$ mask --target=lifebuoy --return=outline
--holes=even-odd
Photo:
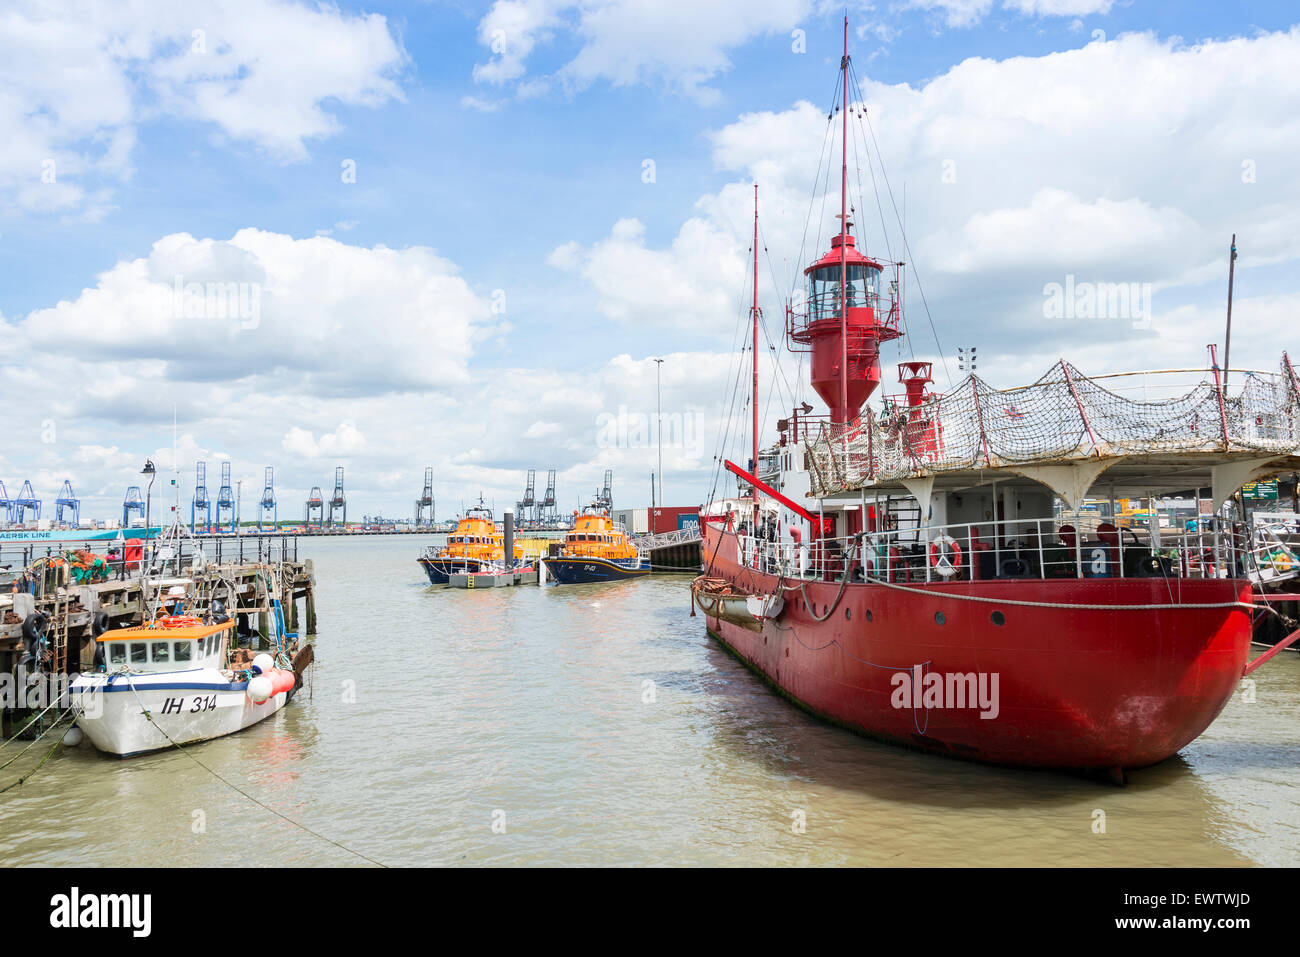
[[[202,624],[201,620],[197,617],[192,615],[166,615],[157,619],[157,624],[163,628],[177,628]]]
[[[942,533],[930,542],[929,551],[930,564],[937,574],[946,578],[957,574],[962,563],[962,552],[960,546],[954,538]]]

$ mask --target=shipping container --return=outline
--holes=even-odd
[[[685,521],[698,521],[699,505],[689,506],[668,506],[658,507],[653,510],[653,515],[650,525],[650,531],[656,534],[673,531],[683,527]]]
[[[629,509],[616,509],[611,512],[611,517],[615,522],[622,523],[629,534],[638,535],[646,534],[649,530],[648,523],[648,508],[631,508]]]

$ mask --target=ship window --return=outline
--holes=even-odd
[[[124,664],[126,660],[126,645],[122,642],[114,642],[109,644],[109,662],[115,664]]]
[[[178,662],[186,661],[190,661],[192,657],[192,643],[188,641],[178,641],[174,643],[174,660]]]
[[[130,659],[132,664],[143,664],[147,662],[147,645],[144,643],[132,643],[130,646]]]
[[[808,291],[809,297],[810,319],[814,320],[838,316],[838,305],[840,293],[841,268],[838,263],[816,269],[810,273]],[[866,265],[848,265],[845,290],[849,308],[854,308],[874,304],[874,300],[879,294],[879,282],[880,270]]]
[[[167,663],[170,659],[170,642],[162,641],[152,642],[152,661],[155,663]]]

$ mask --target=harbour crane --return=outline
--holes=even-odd
[[[231,465],[230,461],[223,461],[221,471],[221,482],[218,494],[216,510],[216,524],[219,531],[235,532],[237,519],[235,495],[231,480]]]
[[[12,524],[14,519],[14,502],[10,499],[2,481],[0,481],[0,509],[3,509],[4,515],[4,524]]]
[[[70,479],[65,479],[55,503],[56,511],[55,517],[58,527],[65,527],[65,511],[71,510],[73,516],[71,526],[77,529],[80,525],[80,501],[76,496],[70,483]]]
[[[313,512],[315,515],[317,528],[324,528],[324,500],[322,491],[319,486],[313,486],[310,491],[305,504],[305,525],[311,527]]]
[[[25,480],[17,497],[12,500],[12,513],[17,524],[21,525],[24,521],[26,511],[34,511],[34,518],[39,520],[41,509],[41,500],[36,498],[30,480]]]
[[[133,512],[138,512],[142,525],[146,516],[146,505],[141,490],[139,486],[129,486],[126,491],[123,503],[122,522],[123,529],[132,527],[130,517]]]
[[[415,501],[415,523],[418,528],[421,524],[433,525],[435,518],[433,487],[433,467],[426,467],[424,475],[424,481],[421,496]],[[423,521],[423,514],[426,507],[428,511],[428,521]]]
[[[541,505],[541,519],[544,523],[552,524],[558,521],[558,507],[556,497],[556,469],[548,470],[547,486]]]
[[[612,470],[606,470],[604,474],[603,486],[597,497],[597,503],[607,509],[612,509]]]
[[[278,526],[278,509],[274,489],[274,476],[273,467],[267,466],[264,473],[264,489],[259,504],[258,531],[274,531]],[[270,527],[266,525],[268,515],[270,519]]]
[[[341,510],[342,524],[346,529],[346,499],[344,489],[344,467],[339,465],[336,469],[334,490],[329,501],[329,512],[328,523],[332,528],[334,524],[334,514],[336,510]]]
[[[523,499],[517,503],[516,511],[521,523],[525,523],[531,520],[536,503],[535,496],[535,470],[530,469],[527,473],[527,484]]]
[[[196,466],[196,479],[192,501],[191,520],[191,533],[201,530],[206,532],[211,521],[211,499],[206,486],[206,461],[197,461]],[[198,525],[198,515],[201,511],[202,515],[202,526]]]

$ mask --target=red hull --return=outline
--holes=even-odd
[[[1241,607],[1141,610],[1044,608],[962,601],[955,595],[1083,605],[1220,604],[1251,601],[1250,583],[1241,580],[1071,579],[1066,580],[961,582],[916,586],[924,595],[875,584],[849,583],[829,619],[819,623],[840,592],[838,583],[809,582],[803,591],[788,592],[783,613],[753,629],[707,615],[709,632],[791,698],[814,713],[872,737],[953,756],[1006,765],[1066,769],[1138,768],[1166,759],[1200,735],[1217,716],[1240,682],[1251,636],[1251,616]],[[985,719],[978,708],[895,706],[897,675],[919,665],[938,674],[998,674],[998,714]],[[704,527],[708,575],[737,582],[745,590],[771,594],[779,579],[740,566],[735,536],[710,524]],[[1005,617],[1002,626],[992,622],[994,611]]]

